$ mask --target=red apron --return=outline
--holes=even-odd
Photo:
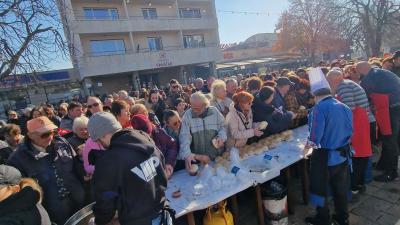
[[[391,135],[392,133],[391,125],[390,121],[389,102],[389,96],[388,94],[384,94],[372,93],[374,94],[370,94],[370,96],[375,107],[376,112],[375,115],[377,123],[379,130],[382,135]]]
[[[372,150],[370,136],[370,125],[367,112],[365,109],[358,106],[356,106],[353,110],[352,112],[353,116],[353,135],[351,141],[352,141],[352,145],[355,151],[355,153],[354,157],[368,157],[372,155]]]

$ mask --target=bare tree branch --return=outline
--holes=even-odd
[[[63,35],[61,18],[57,9],[58,0],[4,0],[0,2],[0,79],[10,75],[25,72],[40,71],[48,68],[48,64],[58,56],[66,57],[68,52],[68,45]]]

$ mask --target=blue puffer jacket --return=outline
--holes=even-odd
[[[35,148],[27,137],[24,144],[19,145],[15,152],[10,157],[7,164],[15,167],[21,172],[24,177],[30,177],[36,179],[42,188],[44,193],[43,204],[49,215],[52,222],[59,224],[64,224],[67,219],[76,211],[83,207],[84,197],[84,190],[74,170],[75,153],[70,144],[64,138],[56,136],[45,152],[41,152]]]
[[[393,73],[387,70],[382,69],[372,68],[367,75],[363,77],[361,81],[361,85],[364,89],[368,96],[373,93],[384,94],[389,94],[389,101],[390,107],[400,106],[400,78]]]

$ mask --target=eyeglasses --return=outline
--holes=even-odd
[[[50,136],[54,136],[56,132],[57,131],[54,130],[47,132],[40,135],[40,138],[45,139],[49,138]]]
[[[173,89],[179,88],[179,86],[177,85],[172,86]]]
[[[96,102],[96,103],[89,105],[88,104],[88,109],[91,109],[93,107],[97,107],[101,104],[99,103]]]

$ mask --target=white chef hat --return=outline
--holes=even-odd
[[[331,91],[330,85],[326,79],[325,75],[322,71],[320,67],[316,67],[318,68],[313,68],[309,71],[309,75],[311,90],[312,94],[317,95],[319,95],[319,93],[330,93]]]

